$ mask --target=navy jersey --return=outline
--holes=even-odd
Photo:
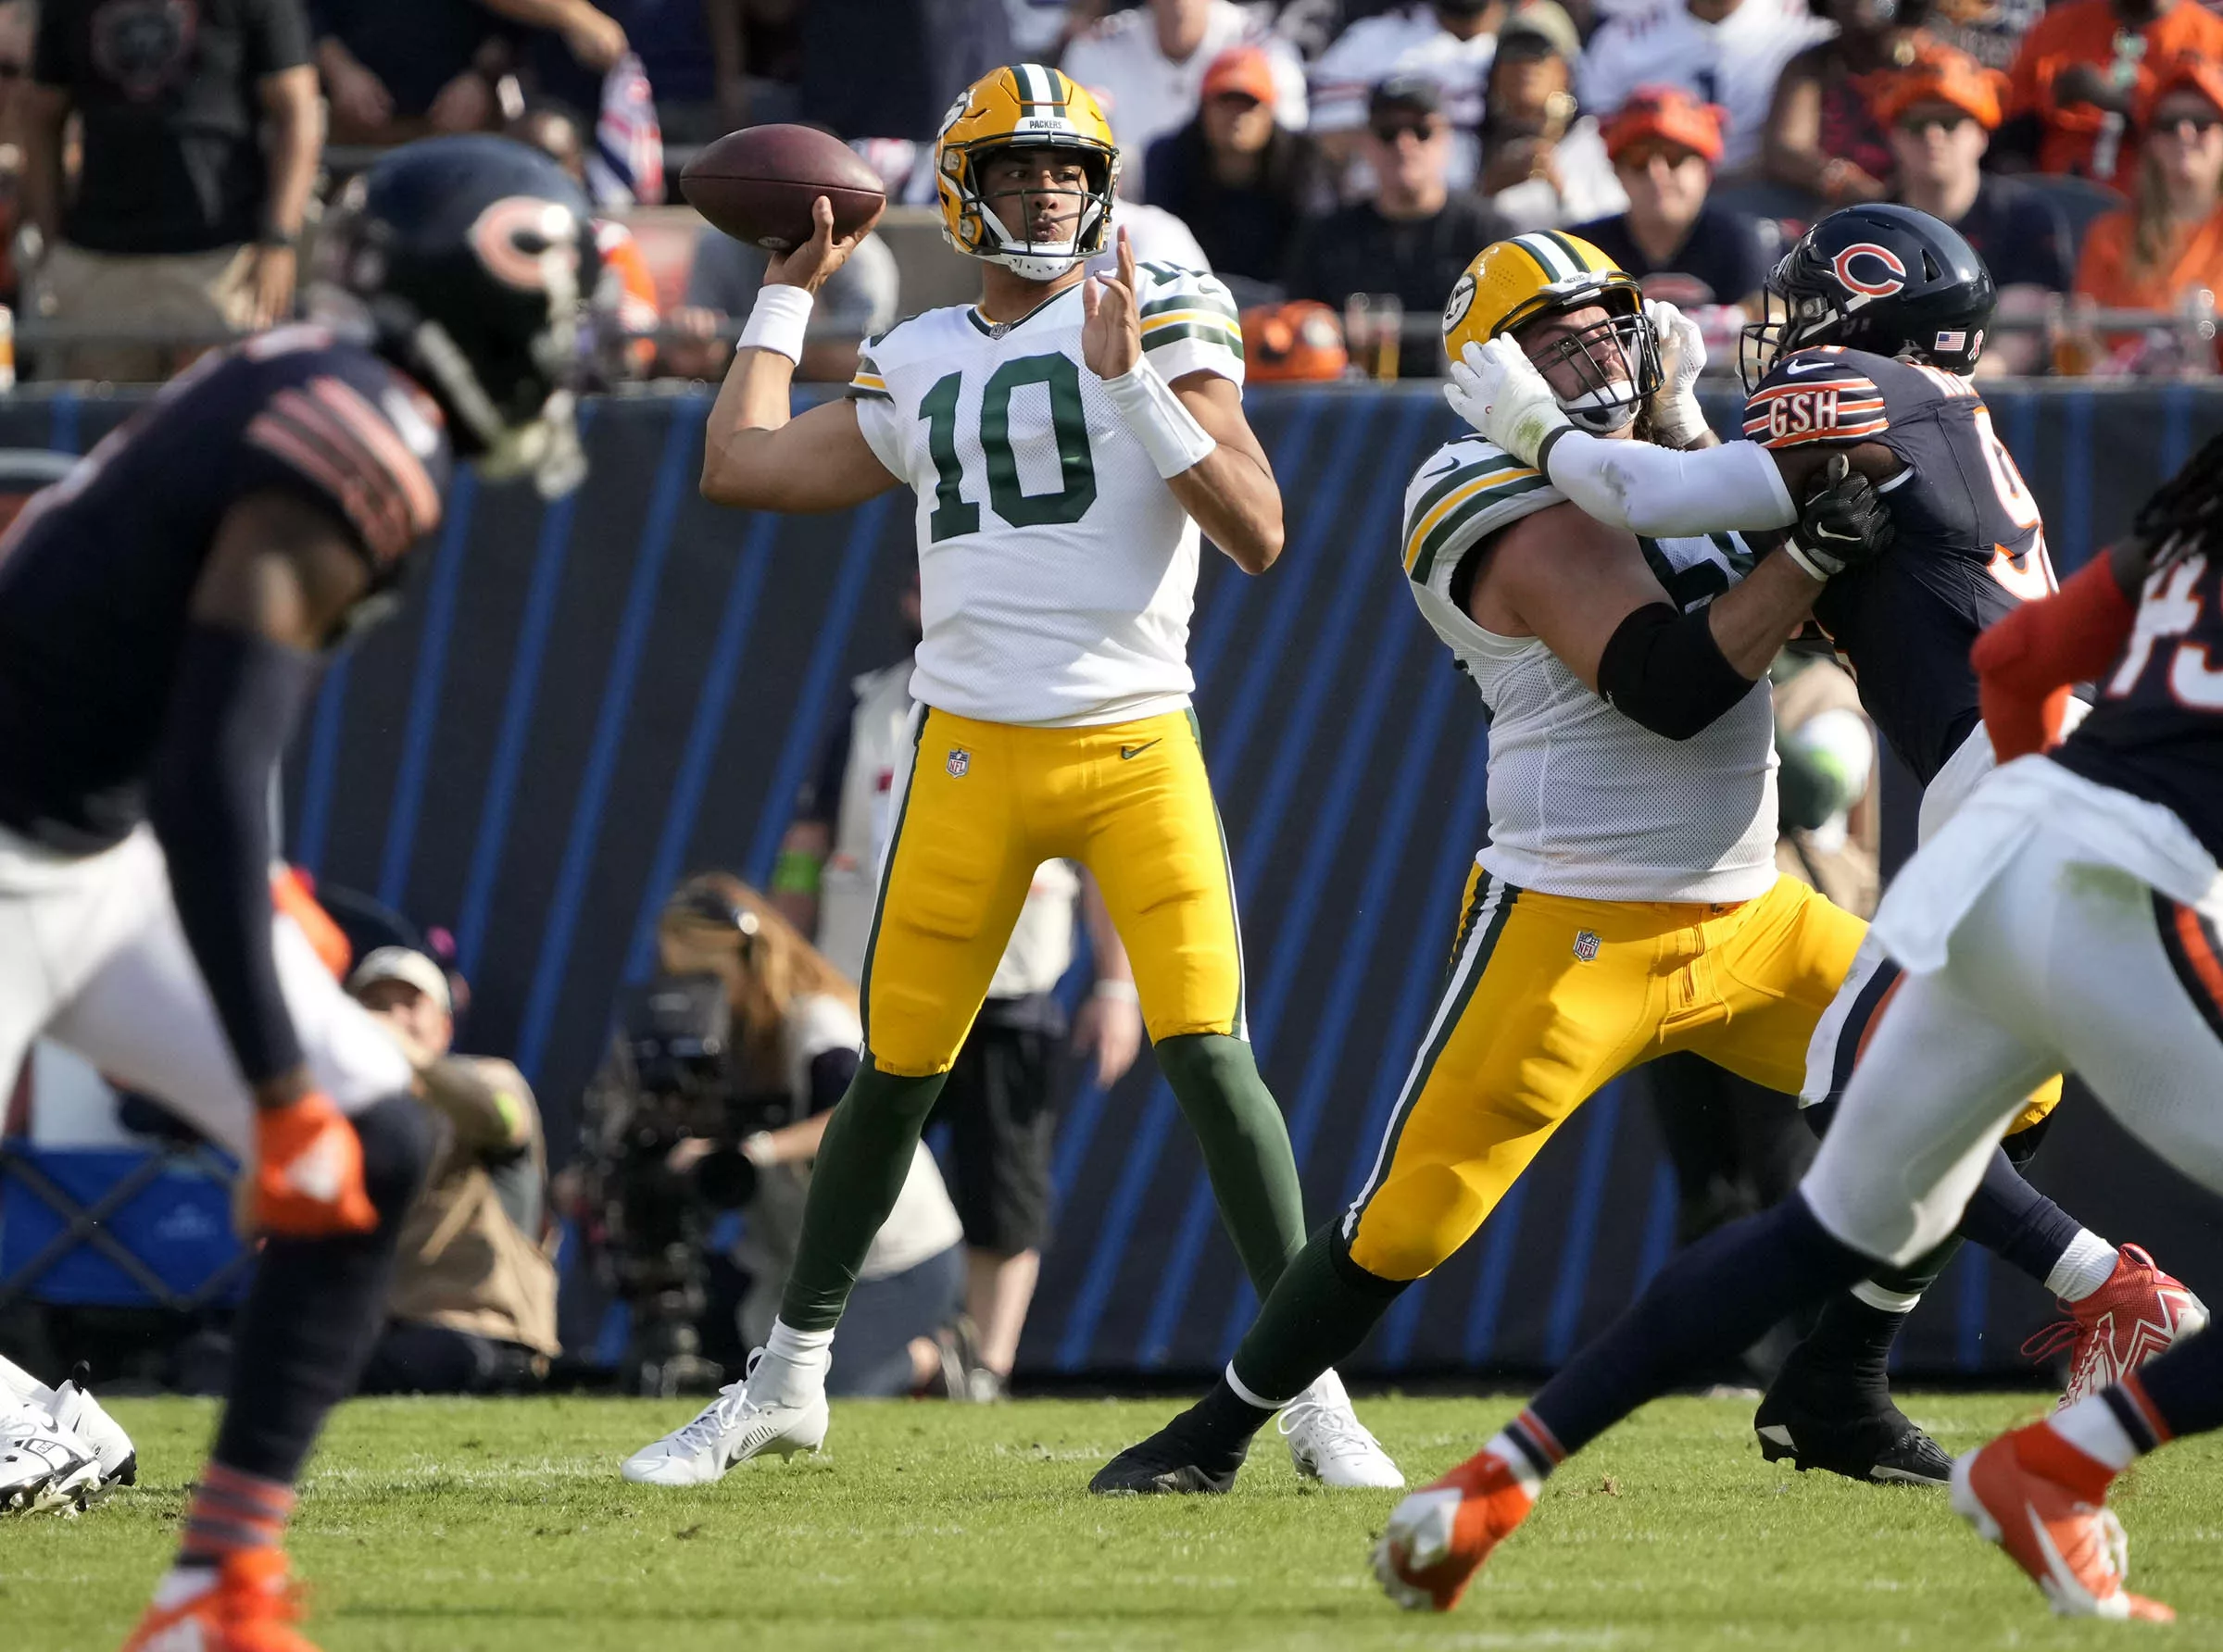
[[[1937,369],[1833,346],[1798,350],[1778,362],[1747,401],[1745,434],[1773,449],[1866,441],[1885,445],[1907,469],[1881,487],[1895,526],[1894,546],[1877,561],[1830,581],[1813,611],[1857,677],[1862,703],[1886,740],[1926,785],[1978,721],[1977,682],[1967,656],[1978,634],[2019,602],[2054,588],[2039,511],[1971,382]]]
[[[205,357],[26,507],[0,541],[0,826],[69,853],[87,853],[119,841],[138,822],[194,590],[225,511],[245,495],[274,487],[321,505],[349,532],[371,572],[373,593],[393,585],[411,547],[436,524],[450,462],[438,411],[420,390],[363,347],[295,327]]]
[[[2132,634],[2112,670],[2099,680],[2095,707],[2052,757],[2079,774],[2171,808],[2218,859],[2223,859],[2223,564],[2200,554],[2157,568],[2148,578]]]

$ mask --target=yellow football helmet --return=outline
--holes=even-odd
[[[1593,244],[1564,232],[1543,230],[1492,243],[1473,259],[1455,283],[1442,315],[1446,355],[1457,361],[1467,344],[1482,344],[1540,316],[1594,306],[1604,307],[1609,319],[1562,337],[1536,365],[1549,376],[1553,364],[1574,362],[1582,391],[1558,398],[1563,408],[1581,427],[1604,433],[1625,427],[1663,380],[1657,338],[1644,310],[1639,284]]]
[[[1092,94],[1056,69],[1026,64],[997,69],[974,82],[954,102],[938,132],[935,163],[944,236],[960,253],[1002,264],[1026,279],[1046,282],[1103,249],[1109,241],[1113,196],[1120,170],[1119,154],[1108,122]],[[987,206],[978,183],[981,162],[996,150],[1012,147],[1069,149],[1078,152],[1087,176],[1086,202],[1071,241],[1035,243],[1017,240]]]

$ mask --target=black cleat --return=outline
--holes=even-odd
[[[1094,1495],[1224,1494],[1231,1490],[1249,1452],[1248,1435],[1230,1445],[1207,1440],[1191,1409],[1154,1434],[1119,1454],[1095,1474],[1087,1488]]]
[[[1950,1480],[1953,1461],[1932,1438],[1903,1414],[1886,1395],[1864,1400],[1862,1409],[1846,1414],[1826,1414],[1810,1410],[1781,1390],[1780,1383],[1765,1396],[1753,1420],[1764,1458],[1771,1462],[1789,1459],[1800,1472],[1818,1469],[1861,1482],[1944,1486]]]

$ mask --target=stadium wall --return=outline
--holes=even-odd
[[[467,1046],[513,1055],[543,1092],[559,1153],[580,1085],[599,1058],[617,987],[647,973],[659,898],[684,871],[715,864],[764,882],[793,797],[853,676],[886,662],[898,646],[892,595],[912,543],[909,500],[891,496],[843,516],[783,519],[715,510],[696,495],[706,395],[604,398],[586,409],[593,476],[578,494],[545,507],[527,489],[458,480],[445,529],[415,574],[409,608],[333,669],[289,768],[285,798],[292,855],[313,870],[455,932],[473,992]],[[1271,577],[1255,582],[1208,557],[1193,638],[1200,714],[1239,878],[1256,1042],[1289,1120],[1313,1211],[1325,1212],[1361,1181],[1438,980],[1464,870],[1484,831],[1485,734],[1471,691],[1427,636],[1394,570],[1403,482],[1455,422],[1429,386],[1254,391],[1250,407],[1288,498],[1288,551]],[[1112,1378],[1209,1370],[1229,1354],[1250,1304],[1170,1094],[1148,1061],[1111,1094],[1075,1093],[1056,1147],[1061,1223],[1022,1358],[1025,1371]],[[1618,1310],[1667,1253],[1674,1203],[1639,1083],[1619,1083],[1581,1111],[1466,1252],[1405,1296],[1351,1370],[1382,1374],[1548,1368]],[[2153,388],[2003,387],[1989,393],[1997,426],[2044,507],[2056,565],[2066,573],[2122,524],[2141,495],[2223,422],[2223,390],[2177,385]],[[2223,1288],[2223,1229],[2182,1181],[2124,1140],[2088,1100],[2066,1108],[2037,1176],[2102,1232],[2147,1244],[2192,1283]],[[1902,1351],[1908,1370],[1929,1374],[2007,1370],[2049,1306],[2023,1281],[1966,1255],[1922,1308]],[[0,444],[81,451],[127,414],[134,398],[31,392],[0,405]],[[1716,394],[1708,408],[1725,425],[1736,404]]]

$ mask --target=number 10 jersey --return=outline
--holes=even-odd
[[[1083,305],[1078,283],[1013,322],[992,324],[973,306],[928,310],[867,343],[849,391],[863,435],[884,466],[915,491],[923,626],[910,692],[922,704],[981,721],[1037,726],[1090,726],[1146,718],[1187,707],[1194,683],[1186,653],[1199,564],[1199,533],[1082,357]],[[1143,358],[1169,382],[1203,370],[1242,384],[1242,349],[1237,308],[1226,288],[1210,276],[1160,263],[1138,267]]]

